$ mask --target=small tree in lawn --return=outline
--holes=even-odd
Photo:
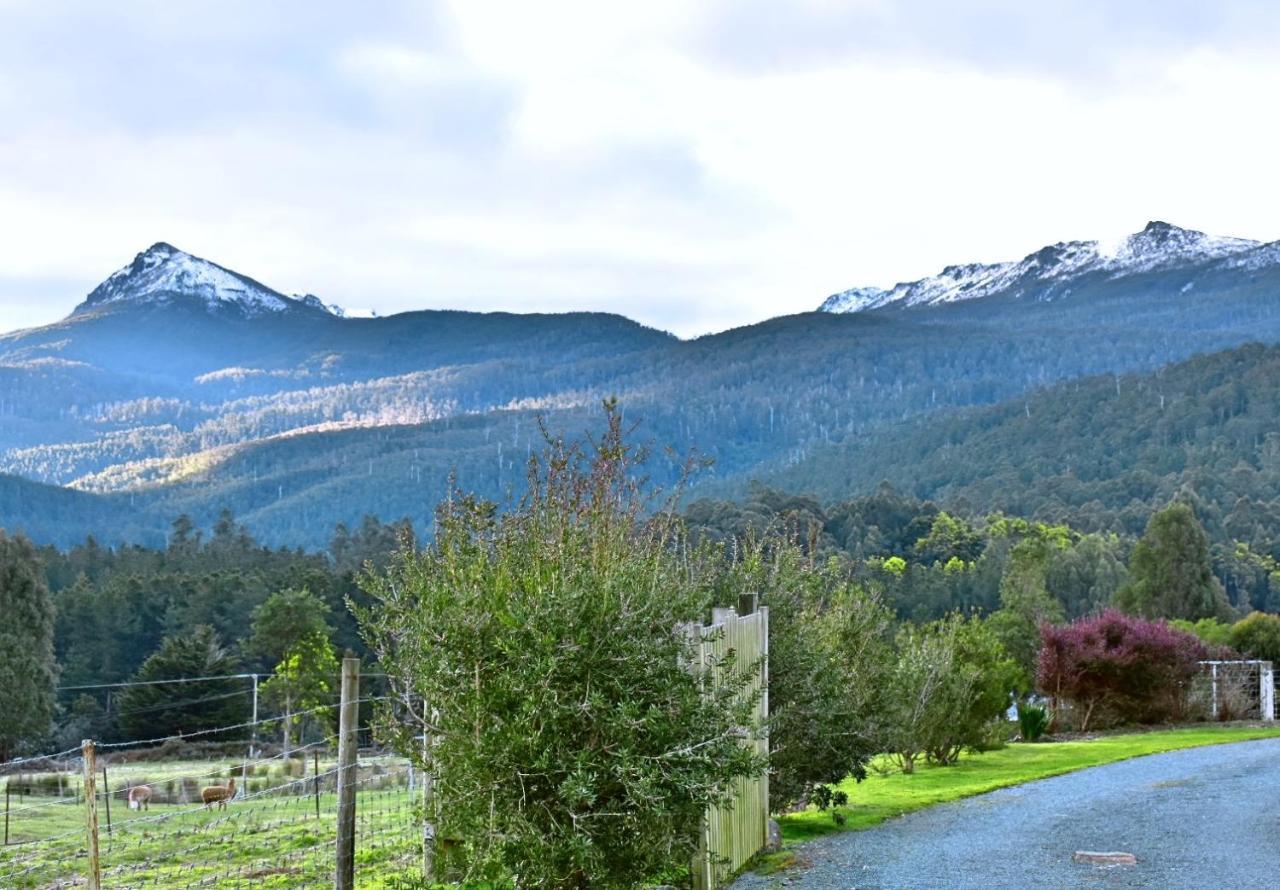
[[[954,764],[964,748],[981,746],[992,723],[1007,710],[1017,675],[1016,665],[1007,656],[992,630],[981,619],[955,616],[921,627],[907,625],[899,632],[897,662],[890,687],[895,717],[890,736],[892,749],[904,772],[911,773],[921,754],[940,765]]]
[[[1188,686],[1198,670],[1198,662],[1210,656],[1208,648],[1195,635],[1175,629],[1163,622],[1150,621],[1111,611],[1061,627],[1044,626],[1037,682],[1040,690],[1056,702],[1070,701],[1079,712],[1077,728],[1086,732],[1103,713],[1123,722],[1155,722],[1180,716],[1185,706]]]
[[[23,537],[9,537],[0,529],[0,762],[7,761],[18,747],[39,742],[48,734],[53,719],[57,670],[54,654],[54,611],[41,564],[31,543]]]
[[[284,655],[270,678],[263,684],[262,693],[265,699],[278,705],[281,711],[282,750],[286,755],[290,752],[292,731],[306,724],[309,715],[318,709],[333,703],[335,680],[339,672],[338,660],[327,634],[316,630],[308,636],[296,641]]]
[[[949,716],[946,697],[954,686],[955,649],[949,637],[907,624],[898,634],[897,657],[889,686],[893,709],[892,728],[888,735],[888,744],[904,773],[913,773],[916,761],[928,751],[932,740],[936,737],[938,725]]]
[[[531,461],[527,495],[505,515],[471,497],[457,496],[440,507],[434,540],[423,552],[402,552],[389,570],[361,580],[373,604],[358,611],[362,627],[405,707],[388,726],[404,753],[422,763],[422,730],[431,732],[442,832],[462,840],[466,879],[531,888],[628,888],[688,865],[695,851],[706,806],[722,800],[731,782],[766,767],[741,740],[743,728],[752,731],[746,672],[755,665],[723,664],[726,683],[704,693],[690,669],[694,648],[676,626],[702,619],[709,604],[703,582],[694,577],[679,525],[670,512],[649,513],[641,484],[631,475],[635,454],[624,442],[617,407],[608,405],[606,434],[589,449],[550,439],[545,457]],[[425,709],[431,723],[412,719]]]

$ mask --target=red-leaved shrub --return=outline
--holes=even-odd
[[[1055,703],[1070,701],[1078,713],[1077,729],[1087,731],[1092,720],[1103,714],[1120,723],[1151,723],[1180,718],[1185,710],[1188,687],[1197,670],[1197,662],[1208,658],[1211,652],[1196,636],[1178,630],[1161,621],[1151,621],[1111,610],[1061,627],[1041,626],[1042,643],[1036,680],[1040,691],[1054,699]]]

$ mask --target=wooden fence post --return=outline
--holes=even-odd
[[[101,890],[101,871],[99,851],[99,831],[96,786],[96,755],[94,742],[90,740],[82,740],[82,747],[87,838],[88,864],[87,887],[91,890]]]
[[[10,804],[12,778],[6,778],[5,793],[5,807],[4,830],[4,845],[7,846],[9,842]]]
[[[347,656],[342,662],[338,768],[338,808],[335,883],[335,890],[354,890],[354,858],[355,838],[358,707],[360,662],[358,658]]]

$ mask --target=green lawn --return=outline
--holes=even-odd
[[[1085,768],[1146,755],[1193,747],[1280,736],[1280,727],[1212,726],[1112,735],[1078,741],[1011,744],[1002,750],[964,756],[958,764],[944,768],[920,764],[913,775],[873,772],[862,784],[849,779],[837,786],[849,794],[849,805],[839,810],[848,819],[843,829],[836,825],[830,812],[811,810],[779,818],[785,843],[799,842],[836,831],[867,828],[885,820],[926,807]]]

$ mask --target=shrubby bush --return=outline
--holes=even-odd
[[[770,608],[769,704],[771,805],[779,812],[812,795],[817,800],[823,786],[852,776],[863,779],[869,759],[881,750],[886,710],[886,684],[892,657],[890,636],[891,614],[878,598],[853,582],[837,561],[814,562],[789,530],[784,527],[761,539],[746,542],[738,555],[729,554],[715,580],[715,599],[731,605],[741,591],[760,593],[760,604]]]
[[[1017,711],[1020,735],[1023,741],[1030,742],[1038,741],[1048,729],[1051,718],[1047,708],[1041,705],[1037,705],[1027,702],[1023,702],[1018,705]]]
[[[1196,621],[1192,621],[1185,619],[1176,619],[1168,622],[1171,627],[1184,632],[1193,634],[1212,647],[1230,647],[1232,643],[1232,625],[1215,618],[1203,618]]]
[[[1038,689],[1053,700],[1055,712],[1060,714],[1059,703],[1068,702],[1073,706],[1075,727],[1084,732],[1101,722],[1148,723],[1177,719],[1185,714],[1188,688],[1199,667],[1196,663],[1210,656],[1210,651],[1199,638],[1160,621],[1150,621],[1111,610],[1062,627],[1042,626],[1042,646],[1037,677]]]
[[[1229,642],[1232,648],[1253,658],[1267,660],[1280,663],[1280,615],[1258,612],[1254,612],[1230,627]]]
[[[493,505],[460,496],[441,506],[434,540],[424,551],[405,550],[386,572],[363,578],[373,604],[359,613],[366,635],[407,706],[390,726],[402,751],[422,763],[421,724],[408,716],[429,709],[442,833],[461,840],[468,880],[510,882],[526,888],[631,888],[645,878],[688,867],[704,812],[736,777],[758,774],[765,766],[739,739],[752,720],[743,677],[753,665],[721,665],[728,678],[720,693],[703,695],[698,680],[682,667],[693,656],[689,641],[675,632],[678,625],[704,619],[707,587],[696,575],[677,523],[665,512],[649,517],[644,496],[630,473],[636,455],[623,444],[618,413],[610,409],[608,433],[591,450],[551,441],[544,459],[532,461],[528,492],[517,508],[498,516]]]
[[[1017,677],[1017,669],[990,628],[976,617],[953,616],[921,627],[907,624],[898,633],[897,660],[893,667],[889,688],[892,723],[887,738],[889,750],[896,756],[904,772],[912,772],[921,755],[938,764],[952,764],[965,747],[983,747],[991,740],[991,725],[1006,712]]]

